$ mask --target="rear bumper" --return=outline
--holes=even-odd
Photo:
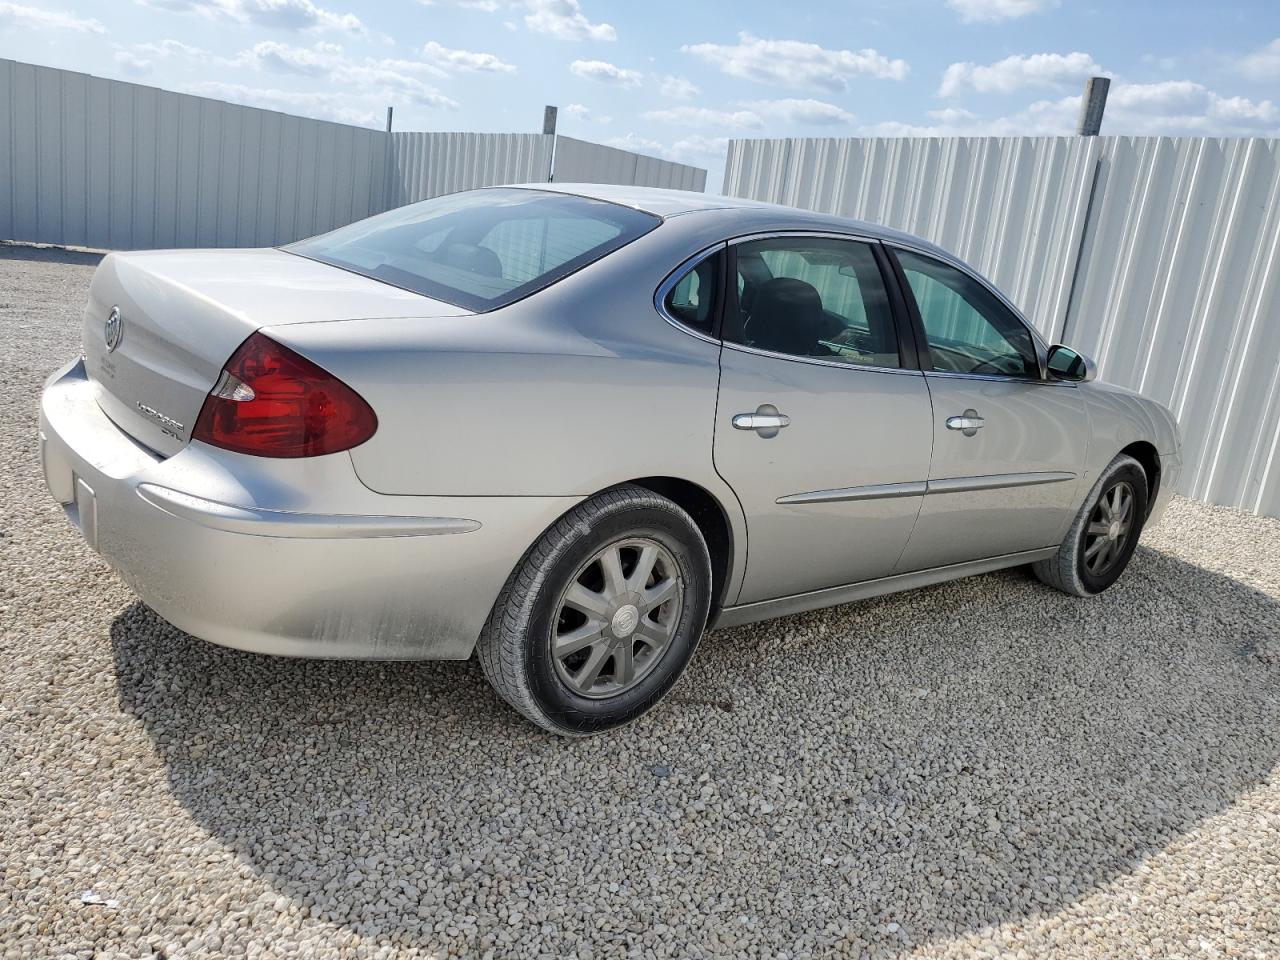
[[[40,446],[47,487],[82,534],[147,604],[176,626],[203,639],[236,648],[277,655],[372,659],[461,659],[469,656],[501,586],[530,542],[580,498],[383,496],[361,485],[347,453],[299,460],[276,460],[238,455],[196,443],[165,459],[133,442],[101,410],[80,362],[55,373],[47,382],[41,403]]]

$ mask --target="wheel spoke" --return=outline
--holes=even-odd
[[[1109,524],[1099,521],[1092,521],[1087,528],[1087,534],[1091,536],[1106,536],[1109,532]]]
[[[1119,510],[1119,518],[1122,523],[1127,521],[1131,511],[1132,505],[1132,498],[1126,490],[1122,494]]]
[[[678,582],[673,578],[667,578],[642,593],[641,613],[649,613],[676,595],[678,591]]]
[[[642,547],[635,567],[627,582],[628,589],[634,592],[639,592],[643,591],[658,559],[658,549],[649,543]]]
[[[599,644],[593,648],[587,660],[573,677],[574,684],[581,693],[589,691],[598,678],[605,663],[613,653],[608,644]]]
[[[637,628],[634,636],[655,650],[662,650],[670,640],[670,631],[666,626],[653,622],[646,617],[642,619],[640,624]]]
[[[566,633],[557,635],[554,644],[554,655],[561,658],[569,656],[604,639],[605,624],[596,620],[588,620],[585,624]]]
[[[619,548],[615,546],[605,551],[599,559],[604,579],[603,595],[610,601],[615,601],[625,593],[627,588],[626,578],[623,573]]]
[[[1085,555],[1086,561],[1095,557],[1108,541],[1105,536],[1100,536],[1086,547]]]
[[[576,581],[565,594],[564,604],[572,607],[589,616],[601,620],[607,619],[609,612],[609,603],[604,595],[589,590]]]
[[[626,686],[634,680],[635,673],[634,644],[629,640],[621,645],[614,653],[614,681],[621,686]]]

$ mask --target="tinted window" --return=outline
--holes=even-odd
[[[682,323],[705,334],[711,334],[713,328],[719,287],[719,265],[722,258],[718,255],[712,255],[705,258],[681,277],[667,295],[664,301],[664,306],[668,314]]]
[[[940,371],[1039,378],[1039,366],[1033,340],[1026,326],[983,285],[967,274],[937,260],[906,251],[898,251],[897,255],[919,310],[930,349],[932,369]]]
[[[883,279],[871,248],[865,243],[823,238],[793,237],[751,241],[736,245],[740,315],[735,324],[727,324],[725,339],[768,351],[862,365],[900,367],[896,333]]]
[[[626,207],[591,199],[536,190],[503,188],[471,191],[409,205],[286,247],[288,251],[473,310],[491,310],[531,294],[652,230],[661,222],[657,217]]]

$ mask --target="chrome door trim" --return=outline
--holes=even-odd
[[[964,372],[928,370],[924,372],[926,376],[953,379],[960,379],[1045,386],[1077,387],[1079,383],[1057,380],[1041,380],[1032,378],[1009,375],[962,373]]]
[[[936,480],[869,485],[804,492],[780,497],[774,502],[785,505],[798,505],[907,497],[925,495],[976,491],[1048,484],[1076,480],[1077,474],[1068,472],[1030,472],[940,479]]]
[[[913,481],[859,486],[843,488],[813,491],[788,495],[778,498],[775,502],[779,504],[806,504],[840,502],[919,496],[926,492],[927,485],[926,481]]]
[[[723,341],[724,349],[771,358],[831,367],[847,370],[903,375],[924,376],[921,370],[898,367],[885,367],[866,364],[845,363],[814,357],[807,357],[770,351],[731,342]]]
[[[861,233],[843,233],[831,230],[816,230],[810,229],[780,230],[776,229],[737,236],[727,240],[727,244],[731,246],[746,242],[768,239],[782,238],[803,237],[865,242],[871,244],[878,244],[883,242],[881,238]]]
[[[661,283],[654,294],[654,305],[661,318],[682,332],[716,346],[722,345],[720,340],[692,328],[667,312],[665,305],[665,299],[675,285],[692,269],[708,258],[727,249],[728,244],[724,240],[703,249],[681,262]]]
[[[1019,473],[936,479],[928,480],[926,493],[933,494],[955,493],[1048,484],[1077,480],[1077,475],[1072,472],[1029,472]]]
[[[721,629],[842,604],[1034,562],[1054,556],[1059,548],[1055,545],[1033,550],[894,575],[882,578],[774,599],[724,608],[710,629]]]

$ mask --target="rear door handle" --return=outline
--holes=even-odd
[[[754,430],[761,438],[770,438],[776,436],[781,429],[788,426],[791,421],[789,416],[782,414],[772,404],[761,404],[754,413],[741,413],[733,416],[731,421],[734,428],[741,430]]]
[[[962,415],[949,417],[946,421],[946,427],[950,430],[961,431],[965,437],[972,437],[984,426],[985,421],[973,408],[964,411]]]

